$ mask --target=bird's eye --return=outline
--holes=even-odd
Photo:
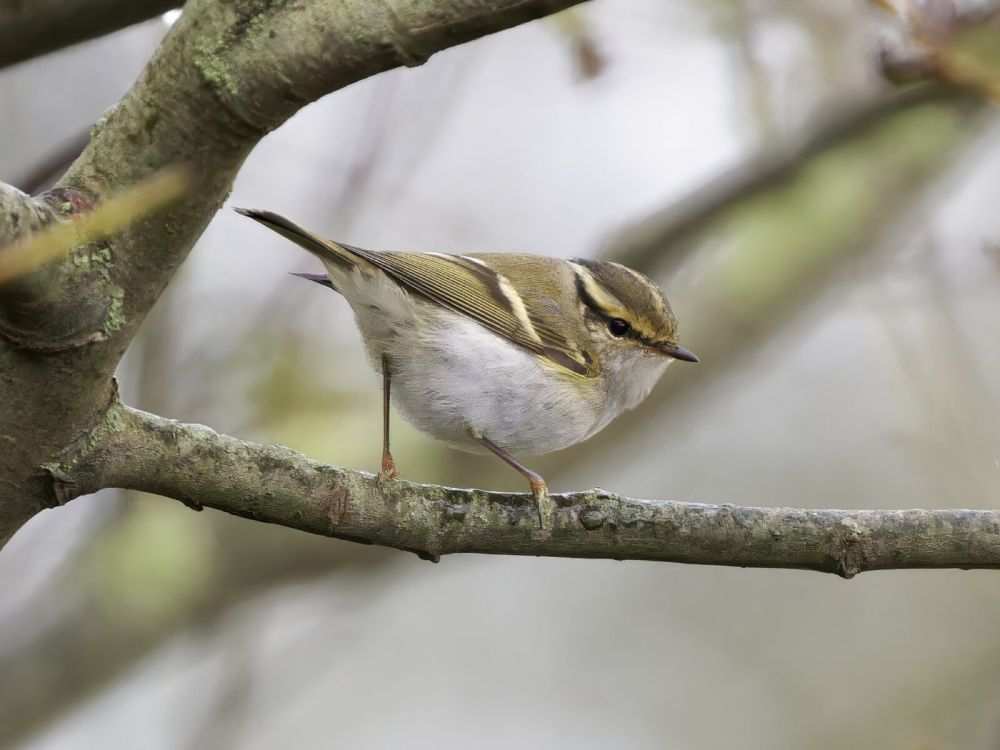
[[[616,337],[621,337],[626,335],[631,329],[631,327],[629,323],[623,319],[619,318],[613,318],[608,323],[609,332]]]

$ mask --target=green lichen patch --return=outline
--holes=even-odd
[[[123,432],[127,426],[125,409],[116,399],[108,409],[100,422],[77,442],[68,458],[58,463],[45,464],[44,468],[55,477],[70,475],[72,471],[80,462],[88,457],[113,434]]]
[[[100,280],[100,285],[106,298],[106,311],[102,330],[104,334],[109,335],[123,329],[127,321],[124,311],[125,290],[112,280],[113,257],[111,248],[105,243],[81,246],[73,251],[70,257],[74,267],[95,271]]]
[[[221,54],[228,44],[224,36],[214,39],[200,39],[195,44],[195,51],[194,64],[209,83],[218,89],[233,95],[238,94],[238,85],[225,55]]]
[[[116,402],[111,405],[98,425],[88,433],[80,450],[75,453],[77,457],[90,454],[111,435],[122,432],[126,429],[126,423],[124,407],[120,403]]]
[[[74,265],[80,268],[98,268],[109,272],[112,265],[112,255],[109,247],[103,245],[83,245],[73,251],[71,258]]]
[[[124,313],[124,304],[125,292],[123,288],[115,284],[110,283],[107,290],[110,303],[106,314],[103,329],[106,334],[111,334],[124,328],[126,321],[126,317]]]
[[[271,19],[262,14],[255,15],[248,25],[246,35],[248,45],[254,50],[258,52],[262,52],[266,51],[267,42],[275,36],[272,27]]]

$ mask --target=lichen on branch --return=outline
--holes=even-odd
[[[209,507],[247,518],[337,538],[407,550],[429,559],[461,552],[667,561],[698,564],[816,570],[849,578],[863,571],[898,568],[1000,568],[1000,510],[805,510],[634,499],[599,490],[550,495],[546,504],[544,528],[539,529],[532,496],[381,480],[370,474],[323,464],[283,447],[257,444],[222,435],[202,425],[183,424],[114,403],[105,422],[61,465],[48,467],[64,500],[105,487],[121,487],[173,497],[194,508]]]

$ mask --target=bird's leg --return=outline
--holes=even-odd
[[[390,372],[388,355],[383,354],[381,359],[383,379],[383,449],[379,479],[384,480],[393,479],[400,476],[390,451]]]
[[[535,505],[538,513],[539,527],[544,528],[542,509],[542,504],[548,493],[547,485],[542,477],[519,462],[509,454],[484,436],[475,434],[471,429],[468,434],[477,441],[524,476],[529,482]]]

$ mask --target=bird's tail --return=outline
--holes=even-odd
[[[302,247],[326,263],[331,263],[342,268],[366,263],[348,247],[326,239],[307,231],[285,218],[273,212],[255,209],[235,208],[237,212],[260,223]]]

